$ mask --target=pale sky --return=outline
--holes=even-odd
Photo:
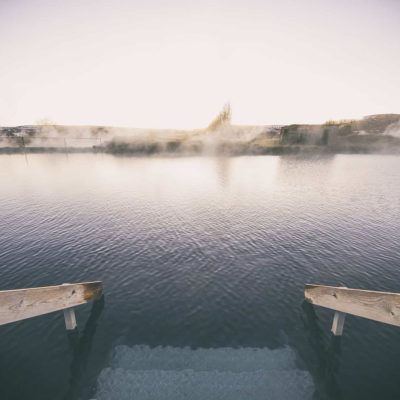
[[[234,124],[274,124],[302,122],[318,123],[330,119],[355,118],[374,113],[400,113],[400,0],[158,0],[0,0],[0,126],[28,124],[47,118],[59,124],[96,125],[160,128],[194,128],[206,126],[226,102],[231,102]]]

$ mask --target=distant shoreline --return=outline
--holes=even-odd
[[[142,156],[159,155],[190,156],[201,155],[266,155],[305,154],[400,154],[400,114],[380,114],[368,116],[360,120],[351,120],[329,121],[321,125],[305,124],[253,126],[239,126],[230,124],[230,112],[227,108],[207,128],[188,131],[117,128],[94,126],[77,126],[47,125],[8,127],[0,128],[0,154],[31,153],[100,153]]]
[[[45,147],[0,147],[0,155],[25,154],[107,154],[119,156],[131,156],[135,157],[148,156],[173,156],[177,157],[194,156],[230,156],[285,155],[299,155],[297,154],[310,155],[355,154],[371,154],[394,155],[400,155],[400,146],[396,146],[383,148],[357,145],[344,147],[326,147],[311,145],[286,145],[284,146],[278,146],[253,149],[229,149],[229,151],[215,151],[211,152],[193,151],[189,152],[159,151],[154,150],[144,151],[131,151],[133,150],[111,152],[104,148],[83,148],[73,147],[67,148]]]

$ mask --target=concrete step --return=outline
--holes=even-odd
[[[235,349],[229,348],[207,349],[201,349],[193,350],[189,348],[184,348],[162,347],[151,348],[147,346],[135,346],[131,347],[123,346],[118,346],[114,349],[111,361],[111,368],[122,368],[128,370],[173,370],[177,371],[187,369],[195,371],[220,371],[241,372],[261,370],[282,370],[295,369],[296,365],[295,361],[296,357],[294,350],[289,347],[285,347],[272,350],[267,348],[243,348]]]
[[[308,372],[300,370],[264,370],[245,372],[198,371],[188,370],[175,371],[153,370],[148,370],[144,371],[107,368],[99,374],[96,400],[215,400],[312,400],[314,388],[311,376]]]

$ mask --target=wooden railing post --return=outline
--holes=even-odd
[[[69,309],[64,309],[64,316],[66,328],[68,330],[74,330],[77,326],[76,318],[74,308],[67,308]]]
[[[335,310],[332,328],[332,332],[336,336],[342,335],[345,318],[346,314],[349,314],[388,324],[396,326],[400,326],[400,293],[393,293],[389,292],[375,291],[318,285],[306,285],[304,293],[306,301],[312,304]]]
[[[343,332],[344,323],[345,321],[346,313],[341,313],[343,312],[335,311],[333,322],[331,330],[334,335],[337,336],[341,336]]]
[[[98,281],[69,284],[65,284],[54,286],[41,287],[22,289],[0,291],[0,325],[6,324],[50,313],[63,310],[66,329],[71,330],[75,329],[77,325],[74,307],[81,305],[100,298],[102,294],[102,283]]]

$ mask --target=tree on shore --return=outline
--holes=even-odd
[[[43,126],[52,126],[56,125],[56,123],[47,118],[41,118],[36,121],[36,125]]]
[[[213,131],[224,125],[230,124],[232,112],[231,111],[231,107],[229,103],[227,103],[220,112],[212,121],[208,126],[207,129],[209,131]]]
[[[55,122],[47,118],[43,118],[36,121],[36,125],[38,126],[38,133],[43,134],[50,134],[54,133],[59,134],[64,134],[66,133],[66,129],[63,125],[59,125]]]

